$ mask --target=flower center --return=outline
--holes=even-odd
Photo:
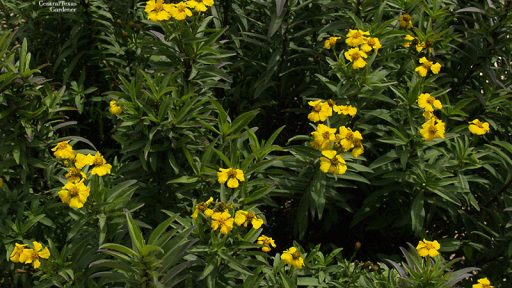
[[[300,252],[296,251],[293,253],[292,252],[292,256],[294,260],[296,260],[300,258],[301,256]]]
[[[360,55],[358,51],[353,51],[351,55],[354,60],[356,60],[360,58]]]
[[[230,169],[228,172],[228,178],[236,178],[236,176],[237,174],[235,169]]]
[[[371,38],[368,40],[368,44],[372,46],[375,45],[376,42],[375,39]]]
[[[321,111],[321,105],[318,104],[313,107],[313,108],[315,112],[317,112]]]
[[[429,130],[429,134],[434,135],[436,134],[437,130],[435,126],[430,126],[428,132]],[[429,249],[433,249],[433,248],[432,244],[426,244],[427,248]]]
[[[155,4],[155,8],[157,8],[154,10],[161,11],[163,8],[163,0],[157,0]]]
[[[186,8],[186,5],[183,3],[178,3],[176,7],[180,13],[184,13]]]
[[[68,190],[71,196],[74,197],[78,195],[79,195],[79,191],[77,187],[73,187]]]
[[[332,165],[333,165],[337,166],[339,163],[338,159],[336,158],[338,157],[332,157],[334,158],[330,159]]]
[[[330,138],[330,134],[327,130],[326,132],[323,132],[322,137],[327,140]]]

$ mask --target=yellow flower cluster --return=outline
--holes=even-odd
[[[324,43],[324,47],[325,49],[329,49],[334,48],[334,47],[337,42],[337,40],[341,39],[341,37],[329,37]]]
[[[149,20],[156,22],[161,21],[165,21],[173,19],[180,21],[192,16],[193,14],[191,8],[197,12],[204,12],[210,7],[214,5],[214,0],[196,0],[182,1],[178,3],[164,3],[164,0],[150,0],[146,2],[145,11]]]
[[[438,100],[434,98],[431,94],[427,93],[423,93],[417,98],[418,106],[424,110],[423,115],[426,121],[422,126],[420,133],[425,141],[430,141],[436,138],[444,139],[445,129],[445,123],[441,120],[436,117],[434,113],[434,109],[442,109],[442,103]]]
[[[324,124],[318,124],[315,131],[311,133],[313,139],[310,143],[311,147],[321,151],[320,164],[320,170],[325,173],[340,174],[344,174],[347,169],[346,163],[342,155],[343,152],[349,152],[352,148],[352,154],[355,158],[359,156],[365,151],[362,142],[363,137],[359,131],[352,131],[352,129],[341,125],[338,129],[330,127]],[[308,119],[313,122],[325,122],[334,112],[340,115],[344,115],[354,117],[357,112],[357,108],[349,105],[338,105],[331,99],[326,101],[318,100],[308,102],[309,106],[313,107],[313,111],[308,114]]]
[[[350,29],[346,36],[347,37],[345,41],[348,46],[353,47],[344,53],[345,58],[351,62],[352,62],[352,69],[360,69],[366,66],[367,63],[364,59],[368,58],[368,53],[373,50],[378,51],[382,46],[378,38],[374,37],[370,37],[370,32],[357,29]]]
[[[353,117],[357,114],[357,108],[349,105],[336,105],[335,101],[331,99],[327,101],[321,100],[309,101],[308,105],[314,109],[308,114],[308,119],[313,122],[323,122],[327,120],[327,118],[333,115],[333,111],[339,115],[344,115],[348,116]]]
[[[214,202],[213,197],[211,197],[205,202],[201,202],[197,204],[191,217],[196,220],[201,212],[205,219],[210,220],[210,225],[213,231],[219,230],[224,236],[232,230],[234,225],[247,227],[251,223],[252,228],[256,230],[260,228],[264,223],[263,219],[259,218],[253,211],[236,210],[234,218],[229,210],[231,209],[232,205],[221,202]]]
[[[494,288],[494,286],[492,286],[490,281],[485,277],[486,278],[482,278],[477,281],[477,284],[473,284],[472,287],[473,288]]]
[[[468,128],[471,133],[480,136],[490,132],[489,122],[482,122],[478,119],[474,119],[473,121],[469,122],[469,124]]]
[[[262,251],[267,253],[271,251],[272,248],[276,248],[276,245],[274,240],[270,237],[264,235],[260,235],[257,240],[257,244],[262,246],[261,249]]]
[[[418,253],[421,257],[426,257],[430,256],[431,257],[435,257],[439,255],[438,249],[439,250],[441,246],[440,245],[437,240],[431,241],[425,240],[419,242],[416,248],[416,249]]]
[[[27,244],[20,244],[16,243],[14,248],[10,255],[10,261],[16,263],[32,264],[33,268],[37,269],[40,267],[41,263],[40,259],[48,259],[50,256],[50,251],[46,246],[43,250],[43,245],[36,241],[32,241],[33,248],[27,247]]]
[[[114,115],[120,115],[123,111],[119,104],[116,100],[111,100],[109,104],[109,112]]]
[[[281,258],[281,260],[286,263],[298,269],[300,269],[304,267],[304,260],[301,254],[296,247],[291,247],[282,253]]]
[[[96,151],[95,155],[78,153],[74,151],[68,140],[59,142],[56,146],[52,148],[53,154],[56,158],[64,160],[67,167],[67,173],[64,175],[67,181],[67,182],[61,189],[58,194],[62,202],[67,204],[72,208],[78,209],[83,207],[90,193],[90,188],[85,185],[85,180],[87,180],[87,174],[82,169],[87,166],[91,169],[86,170],[92,175],[102,176],[110,174],[112,166],[108,164],[100,152]]]

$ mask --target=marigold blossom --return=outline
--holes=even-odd
[[[472,285],[472,288],[494,288],[494,285],[493,287],[487,277],[483,278],[482,278],[477,281],[479,283]]]
[[[361,48],[361,50],[365,52],[370,52],[373,48],[373,50],[377,50],[381,48],[382,48],[382,46],[378,38],[372,37],[370,37],[366,39],[365,43],[362,44],[360,48]]]
[[[109,110],[111,114],[116,115],[120,115],[123,111],[122,109],[116,100],[111,100],[109,104]]]
[[[262,251],[267,253],[271,251],[272,249],[276,247],[276,245],[273,239],[264,235],[261,235],[261,236],[257,238],[257,244],[262,246],[261,249]]]
[[[185,2],[180,2],[175,4],[170,4],[172,5],[169,9],[169,13],[170,13],[172,17],[179,21],[184,20],[188,17],[192,16],[192,13]]]
[[[324,48],[326,49],[330,49],[335,46],[335,45],[337,41],[338,40],[342,38],[340,37],[330,37],[326,40],[325,40],[324,44]]]
[[[199,212],[203,212],[206,217],[210,217],[214,212],[213,210],[209,208],[209,206],[212,202],[213,204],[213,197],[211,197],[205,202],[201,202],[196,205],[193,213],[191,216],[194,220],[198,217],[199,213]]]
[[[220,227],[220,233],[224,235],[228,233],[232,230],[234,221],[229,212],[225,211],[221,212],[216,212],[211,215],[211,228],[215,231],[219,229]]]
[[[440,245],[437,240],[431,241],[429,241],[424,239],[423,241],[419,241],[419,242],[416,248],[418,253],[421,257],[428,257],[426,256],[435,257],[439,255],[438,249],[439,250],[440,249]]]
[[[342,156],[343,155],[336,154],[338,153],[334,150],[325,150],[320,153],[325,157],[320,157],[320,170],[325,173],[329,173],[336,174],[340,175],[345,173],[347,169],[346,163]]]
[[[251,211],[237,210],[239,211],[236,211],[234,219],[236,224],[239,226],[242,226],[247,227],[250,222],[254,230],[256,230],[260,228],[263,224],[263,220],[259,218]]]
[[[408,35],[404,36],[404,38],[405,41],[403,45],[404,47],[409,48],[411,44],[416,38],[411,35]]]
[[[429,141],[434,140],[432,139],[439,138],[444,139],[445,129],[445,123],[442,121],[436,118],[431,118],[425,122],[422,126],[420,133],[422,136],[424,140]]]
[[[366,66],[367,62],[363,60],[369,56],[363,51],[358,48],[352,48],[345,52],[344,54],[345,58],[351,62],[352,62],[352,68],[355,69],[360,69]]]
[[[85,173],[79,169],[75,167],[70,167],[72,168],[69,168],[67,173],[65,174],[65,178],[70,182],[76,183],[81,181],[87,178]]]
[[[221,185],[227,182],[227,186],[232,189],[240,187],[239,186],[239,182],[241,182],[245,181],[244,174],[242,170],[241,169],[229,168],[225,169],[223,168],[219,168],[219,172],[217,172],[218,181]]]
[[[316,100],[314,101],[309,101],[308,104],[309,106],[313,107],[313,111],[308,114],[308,119],[313,122],[321,122],[325,121],[328,117],[332,116],[332,108],[328,103],[323,101],[324,100]]]
[[[418,104],[418,106],[424,110],[424,111],[433,112],[435,107],[436,110],[437,109],[442,109],[442,103],[438,100],[435,99],[431,94],[427,93],[421,93],[417,100]]]
[[[59,196],[62,202],[68,204],[72,208],[78,209],[83,207],[88,197],[90,192],[90,188],[86,186],[81,180],[80,182],[76,183],[71,182],[67,182],[63,187],[58,193]]]
[[[40,258],[44,259],[48,259],[50,256],[50,252],[48,248],[46,246],[43,250],[43,248],[42,244],[34,240],[33,245],[34,249],[24,249],[20,256],[19,257],[19,262],[27,264],[32,264],[35,269],[37,269],[41,266]]]
[[[159,21],[163,21],[171,19],[171,15],[170,12],[172,5],[173,4],[164,4],[164,0],[150,0],[146,2],[145,11],[147,13],[148,19],[155,22]]]
[[[478,119],[474,119],[473,121],[469,122],[469,124],[468,128],[471,133],[477,135],[483,135],[489,132],[490,132],[489,122],[482,122]]]
[[[304,259],[303,259],[301,254],[296,247],[292,247],[282,253],[281,258],[281,260],[286,263],[298,269],[300,269],[304,267]]]
[[[21,244],[15,243],[15,246],[13,250],[10,255],[10,261],[16,263],[20,262],[19,259],[20,256],[27,245],[25,244]]]
[[[353,106],[349,105],[338,105],[334,107],[333,108],[334,112],[335,112],[341,115],[346,115],[352,117],[354,117],[357,113],[357,108]]]
[[[358,29],[349,29],[349,31],[346,36],[347,37],[345,41],[347,45],[352,46],[350,47],[355,47],[365,43],[366,39],[365,35],[366,36],[371,34],[367,31],[363,31]]]
[[[441,68],[441,64],[437,63],[434,63],[430,61],[425,57],[421,57],[423,58],[420,58],[419,63],[423,65],[417,66],[415,70],[421,77],[425,77],[427,76],[429,69],[433,74],[437,74],[439,73]]]
[[[330,147],[332,143],[336,138],[335,137],[336,128],[331,128],[323,124],[319,124],[316,129],[316,130],[311,133],[313,137],[313,141],[311,142],[311,146],[316,149],[319,150],[324,150]]]
[[[65,140],[67,141],[62,141],[58,143],[55,147],[50,150],[54,151],[54,153],[53,153],[56,158],[68,160],[73,160],[75,157],[76,152],[75,152],[70,144],[69,145],[70,140]]]

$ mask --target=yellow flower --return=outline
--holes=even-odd
[[[400,28],[405,29],[411,29],[413,26],[412,21],[412,17],[408,14],[407,13],[400,15],[399,20],[399,22]]]
[[[348,128],[344,126],[340,126],[342,127],[339,127],[339,132],[336,136],[336,143],[340,145],[343,149],[345,151],[347,151],[353,148],[354,148],[355,144],[361,141],[363,138],[360,132],[356,130],[357,131],[352,131],[351,128]]]
[[[67,173],[65,174],[65,178],[70,182],[76,183],[82,181],[82,180],[87,178],[85,173],[83,172],[79,169],[75,167],[70,167],[72,168],[69,168]]]
[[[329,106],[330,105],[322,100],[317,100],[315,101],[309,101],[308,104],[309,106],[313,107],[313,111],[308,114],[308,119],[313,122],[325,121],[328,117],[332,116],[332,108]]]
[[[414,37],[410,35],[408,35],[404,36],[404,38],[405,42],[404,42],[403,46],[407,48],[410,47],[411,43],[416,39]]]
[[[415,69],[421,77],[426,77],[427,75],[429,70],[432,71],[432,73],[437,74],[438,74],[441,68],[441,64],[437,63],[435,63],[435,64],[424,57],[421,57],[419,61],[422,65],[419,66]]]
[[[10,261],[16,263],[20,262],[19,260],[20,256],[27,245],[25,244],[21,244],[15,243],[15,246],[11,254],[10,255]]]
[[[429,141],[434,139],[435,138],[440,138],[444,139],[445,129],[445,123],[437,118],[433,117],[426,121],[422,126],[420,133],[422,136],[424,140]]]
[[[334,112],[335,112],[341,115],[348,115],[352,117],[354,117],[355,116],[357,112],[357,108],[350,105],[339,105],[333,107]]]
[[[173,4],[164,4],[164,0],[150,0],[146,2],[145,11],[147,13],[148,19],[155,22],[160,21],[168,20],[171,18],[170,9],[172,5]]]
[[[257,244],[262,246],[261,249],[263,252],[267,252],[266,253],[271,251],[271,249],[276,247],[276,245],[273,239],[264,235],[261,235],[257,240]]]
[[[494,285],[493,287],[488,279],[489,278],[482,278],[477,281],[479,283],[472,285],[472,288],[494,288]]]
[[[286,263],[298,269],[299,269],[303,268],[304,264],[304,260],[301,255],[301,254],[296,247],[292,247],[282,253],[281,258],[281,260]]]
[[[360,51],[359,48],[352,48],[345,52],[344,54],[345,58],[351,62],[352,62],[352,65],[353,69],[359,69],[365,67],[367,63],[363,58],[367,58],[368,56],[364,51]]]
[[[3,178],[0,178],[0,189],[4,186],[4,182]]]
[[[239,226],[244,225],[244,227],[247,227],[248,223],[251,223],[252,227],[256,230],[260,228],[263,224],[263,220],[259,218],[251,211],[237,210],[239,211],[236,211],[234,220],[237,225]]]
[[[67,203],[71,208],[77,209],[83,207],[84,203],[86,202],[89,195],[90,188],[85,185],[82,180],[81,182],[75,183],[71,182],[67,182],[63,187],[58,193],[60,198],[63,203]]]
[[[209,206],[213,201],[213,197],[210,197],[206,202],[202,202],[198,203],[195,207],[195,209],[191,217],[195,220],[198,216],[199,212],[203,212],[205,215],[205,216],[209,217],[213,214],[213,210],[210,209]]]
[[[439,255],[440,244],[436,240],[432,241],[428,241],[424,239],[423,241],[419,241],[419,242],[416,248],[418,253],[421,257],[428,257],[426,256],[434,257],[438,255]]]
[[[425,48],[426,48],[426,43],[424,42],[418,42],[420,43],[416,44],[416,48],[415,46],[417,52],[419,53],[420,52]]]
[[[83,167],[88,166],[93,164],[94,160],[94,156],[93,156],[90,154],[85,155],[85,154],[78,153],[75,158],[74,161],[75,167],[81,170]]]
[[[94,166],[91,171],[91,174],[94,175],[103,176],[110,173],[112,166],[106,162],[106,161],[99,151],[97,151],[94,157],[92,165],[94,165]]]
[[[329,148],[331,144],[332,143],[330,142],[335,140],[335,136],[336,128],[331,128],[323,124],[319,124],[317,127],[316,131],[312,132],[313,140],[311,143],[312,147],[319,150],[323,150]]]
[[[330,37],[326,40],[325,40],[324,44],[324,48],[326,49],[330,49],[335,46],[335,45],[337,41],[338,40],[342,38],[340,37]]]
[[[75,168],[81,169],[86,166],[94,166],[91,171],[91,174],[94,175],[103,176],[107,174],[110,174],[112,166],[106,162],[106,161],[99,151],[96,151],[94,156],[90,154],[85,155],[80,153],[76,155],[75,162]]]
[[[175,4],[170,4],[172,5],[169,9],[169,11],[172,17],[179,21],[184,20],[188,17],[192,16],[192,12],[191,11],[184,2],[180,2]]]
[[[39,261],[40,258],[47,259],[50,257],[50,252],[48,248],[46,246],[43,250],[43,247],[41,243],[34,241],[33,244],[34,249],[24,249],[22,253],[19,257],[19,262],[27,264],[32,264],[35,269],[39,268],[41,264],[40,259]]]
[[[349,46],[355,47],[359,45],[364,44],[366,39],[365,35],[369,35],[371,34],[367,31],[349,29],[349,31],[346,36],[347,37],[345,41]]]
[[[418,101],[418,106],[428,112],[433,112],[435,107],[436,110],[437,109],[442,109],[442,103],[438,100],[435,99],[431,94],[427,93],[422,93],[418,98],[417,103]]]
[[[337,152],[334,150],[325,150],[321,152],[321,154],[326,157],[320,157],[320,170],[325,173],[342,174],[346,173],[347,167],[345,161],[342,156],[343,155],[337,155]]]
[[[57,158],[62,159],[74,160],[73,159],[75,158],[75,154],[76,154],[71,145],[69,144],[70,140],[65,140],[67,141],[62,141],[58,143],[55,147],[50,150],[54,151],[53,155]]]
[[[234,189],[239,187],[239,181],[241,182],[245,181],[244,174],[242,170],[241,169],[229,168],[227,169],[219,168],[219,172],[217,172],[218,181],[221,185],[227,182],[227,186]]]
[[[123,112],[122,108],[121,108],[116,100],[111,100],[109,104],[109,110],[111,114],[115,115],[119,115]]]
[[[355,139],[354,142],[354,147],[351,153],[353,157],[358,157],[362,154],[364,153],[364,146],[362,144],[361,140]]]
[[[480,122],[480,120],[479,119],[475,119],[472,121],[468,123],[470,124],[468,127],[469,131],[473,134],[478,135],[483,135],[489,132],[490,132],[489,122]]]
[[[229,213],[229,212],[225,211],[223,212],[216,212],[211,215],[212,222],[211,223],[211,227],[215,232],[220,226],[220,233],[224,235],[228,233],[232,230],[233,226],[234,220]]]
[[[436,119],[438,118],[434,115],[433,111],[424,111],[423,114],[422,114],[425,119],[426,120],[430,120],[432,118]]]
[[[188,7],[192,8],[196,11],[201,12],[205,12],[207,9],[207,7],[210,7],[214,5],[214,0],[191,0],[185,2]]]
[[[381,48],[382,48],[382,46],[378,38],[372,37],[369,38],[368,37],[365,43],[361,45],[361,50],[365,52],[370,52],[372,49],[377,50]]]

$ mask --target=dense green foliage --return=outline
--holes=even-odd
[[[512,279],[512,1],[508,0],[357,0],[343,1],[323,0],[225,0],[184,20],[149,21],[145,1],[69,0],[76,5],[76,12],[55,12],[35,2],[0,1],[0,236],[4,256],[0,261],[0,287],[331,287],[468,287],[485,276],[497,287],[506,287]],[[333,115],[323,123],[331,127],[347,126],[363,135],[364,154],[342,153],[347,170],[337,175],[320,171],[323,154],[311,145],[311,134],[320,125],[307,120],[312,108],[308,103],[319,98],[358,108],[355,117]],[[107,176],[92,175],[92,167],[85,169],[90,196],[80,210],[61,201],[70,161],[57,158],[52,150],[59,142],[68,140],[78,154],[101,152],[113,168]],[[345,42],[350,29],[369,31],[383,46],[368,53],[366,66],[356,70],[345,53],[351,48]],[[442,139],[426,140],[420,131],[425,120],[417,99],[423,92],[432,94],[444,106],[434,113],[447,127]],[[230,212],[236,222],[235,211],[251,211],[265,223],[258,229],[236,225],[227,233],[218,232],[205,208]],[[52,254],[38,268],[9,260],[16,243],[28,244],[39,240]],[[218,181],[219,168],[240,168],[246,177],[235,190]],[[423,239],[439,240],[441,256],[421,258],[412,245]],[[422,77],[416,70],[422,57],[441,64],[441,71]],[[489,123],[490,131],[484,135],[471,134],[467,124],[476,118]],[[306,265],[296,269],[283,256],[294,246]],[[262,234],[273,237],[277,246],[266,254],[256,242]],[[401,27],[399,18],[411,14],[412,28]],[[333,36],[341,37],[332,48],[324,49],[324,41]],[[116,103],[123,111],[114,114],[111,103]],[[405,48],[404,36],[416,38]],[[190,217],[199,208],[199,217]]]

